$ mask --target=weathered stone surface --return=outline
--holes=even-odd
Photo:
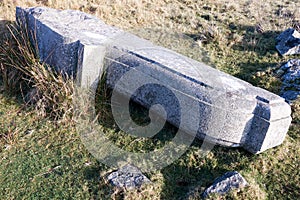
[[[134,166],[127,164],[118,170],[113,172],[110,174],[109,174],[107,178],[109,182],[113,185],[117,187],[126,189],[128,190],[138,188],[145,184],[152,182],[144,175],[142,173],[139,169]]]
[[[296,30],[292,28],[290,28],[280,34],[276,39],[277,40],[277,44],[276,47],[280,54],[284,56],[287,55],[300,54],[300,33]]]
[[[79,11],[69,10],[60,11],[53,9],[40,7],[24,9],[17,8],[16,13],[17,17],[17,21],[27,25],[31,34],[36,41],[32,43],[37,45],[40,60],[56,67],[57,70],[77,78],[78,84],[85,85],[93,84],[102,73],[103,58],[101,53],[105,48],[106,43],[117,35],[122,33],[123,31],[105,24],[95,17]]]
[[[223,195],[229,192],[230,190],[235,189],[239,189],[244,187],[248,185],[247,181],[242,177],[242,175],[235,171],[231,172],[228,172],[223,175],[215,180],[212,185],[207,188],[202,195],[205,199],[206,198],[211,194],[216,193],[222,195]]]
[[[155,45],[148,41],[131,34],[105,24],[96,18],[81,12],[68,10],[62,11],[46,8],[31,8],[25,9],[17,8],[17,20],[27,24],[29,29],[36,37],[40,56],[42,60],[54,66],[59,70],[67,73],[76,76],[79,86],[95,88],[102,73],[106,71],[106,81],[109,86],[119,93],[130,97],[137,102],[147,107],[157,104],[162,104],[166,112],[168,121],[188,133],[196,132],[198,137],[227,146],[241,146],[253,153],[258,153],[282,143],[291,122],[291,108],[281,97],[236,78],[196,61],[164,48]],[[126,75],[131,72],[131,76]]]
[[[281,91],[281,96],[287,100],[288,101],[292,101],[296,99],[300,94],[300,60],[298,59],[292,59],[282,66],[277,72],[278,75],[280,76],[283,83]]]

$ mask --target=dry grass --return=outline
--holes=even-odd
[[[62,75],[52,70],[51,67],[40,62],[36,54],[35,49],[30,42],[28,33],[26,27],[21,28],[15,25],[10,25],[8,28],[9,34],[4,43],[0,45],[0,58],[1,72],[4,89],[5,90],[12,94],[22,94],[23,99],[26,104],[34,105],[34,108],[37,114],[43,117],[49,117],[59,121],[67,121],[72,118],[73,106],[72,98],[73,92],[73,80]]]
[[[278,56],[273,38],[281,31],[289,27],[300,28],[300,3],[296,0],[267,0],[263,1],[247,0],[236,1],[222,0],[171,0],[123,0],[99,0],[77,1],[39,0],[35,1],[13,0],[0,0],[0,38],[2,58],[0,65],[3,77],[3,86],[0,101],[0,113],[2,117],[0,121],[0,144],[15,146],[12,150],[0,150],[2,158],[0,164],[0,197],[17,198],[40,198],[45,197],[93,199],[173,199],[184,198],[190,190],[194,195],[189,199],[200,199],[199,194],[218,176],[229,170],[239,170],[250,183],[250,187],[240,191],[235,191],[224,197],[214,197],[218,199],[270,199],[299,198],[299,168],[300,142],[299,137],[300,105],[298,100],[293,107],[293,123],[284,144],[259,155],[252,156],[241,150],[232,150],[216,147],[205,159],[199,158],[199,146],[196,141],[187,153],[174,163],[162,170],[148,175],[154,184],[148,185],[136,191],[116,192],[99,177],[99,171],[103,174],[108,171],[87,152],[71,126],[56,127],[53,121],[43,120],[22,107],[18,100],[8,100],[2,97],[5,90],[23,91],[25,97],[27,91],[35,97],[28,98],[34,101],[34,111],[40,115],[68,121],[71,116],[72,80],[67,81],[37,60],[33,48],[28,43],[28,38],[13,27],[11,33],[4,27],[15,19],[15,6],[27,7],[40,5],[61,9],[74,9],[83,11],[97,16],[109,24],[128,30],[185,54],[195,58],[201,57],[199,48],[188,49],[193,42],[202,47],[208,54],[211,61],[217,68],[278,94],[281,82],[271,73],[283,62],[289,59]],[[117,137],[124,134],[113,129],[108,129],[121,145],[134,149],[127,137]],[[47,168],[62,165],[61,174],[52,173],[47,177],[32,178]],[[111,124],[109,115],[103,108],[104,123]],[[36,134],[24,137],[28,131],[34,129]],[[4,43],[4,35],[11,37],[8,43]],[[92,162],[90,168],[86,167],[86,162]],[[180,38],[174,37],[179,32]],[[162,31],[165,36],[161,39]],[[106,95],[105,91],[99,95]],[[36,88],[30,91],[30,87]]]
[[[79,1],[71,0],[62,1],[54,0],[39,0],[33,1],[11,0],[2,0],[0,10],[0,18],[7,20],[14,20],[15,15],[14,10],[15,6],[21,6],[25,7],[36,6],[46,6],[59,9],[74,9],[79,10],[93,14],[104,20],[108,23],[114,25],[124,28],[140,27],[147,28],[159,27],[175,29],[184,32],[188,32],[197,29],[202,22],[209,21],[208,25],[214,26],[215,19],[219,20],[223,22],[230,21],[230,19],[237,20],[244,25],[252,25],[259,22],[263,27],[265,31],[283,29],[290,25],[286,21],[295,21],[299,20],[299,9],[297,6],[297,1],[275,1],[269,0],[263,1],[255,1],[243,0],[236,2],[225,0],[218,0],[214,1],[208,0],[204,0],[200,2],[193,0],[172,1],[166,0],[163,1],[157,0],[150,1],[150,0],[141,1],[137,0],[110,0],[106,1],[100,0],[87,1],[77,0]],[[270,23],[270,19],[275,17],[279,19],[277,23]]]

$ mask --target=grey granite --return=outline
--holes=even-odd
[[[292,28],[289,28],[283,32],[276,38],[277,42],[277,43],[276,47],[280,54],[284,56],[287,55],[289,55],[300,54],[300,33],[296,30]]]
[[[287,101],[291,102],[296,99],[300,94],[300,59],[292,59],[282,66],[280,68],[277,72],[277,74],[281,79],[283,83],[282,85],[281,92],[281,96],[287,100]]]
[[[105,71],[107,85],[120,94],[130,97],[135,101],[149,108],[154,105],[159,104],[163,105],[168,121],[188,133],[196,133],[198,137],[225,146],[242,147],[253,153],[259,153],[282,143],[288,130],[291,120],[291,109],[284,99],[270,92],[253,86],[246,82],[165,48],[155,45],[150,42],[111,26],[105,24],[95,17],[78,11],[68,10],[59,11],[54,9],[37,7],[39,8],[17,8],[17,19],[22,25],[27,25],[29,30],[35,38],[41,60],[53,66],[58,70],[76,78],[78,85],[95,89],[101,76]],[[157,114],[164,115],[158,109]]]
[[[136,167],[132,165],[127,164],[119,169],[111,173],[107,176],[107,179],[112,185],[117,187],[120,188],[129,190],[139,188],[144,184],[147,184],[151,182],[145,175],[143,175],[141,171]]]
[[[242,175],[235,171],[231,172],[228,172],[223,175],[215,180],[212,185],[207,188],[202,195],[204,199],[205,198],[214,193],[221,195],[225,195],[226,194],[231,190],[236,189],[240,189],[248,185],[247,181],[242,177]]]

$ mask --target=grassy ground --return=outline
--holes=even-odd
[[[8,88],[9,83],[2,77],[0,100],[0,199],[44,199],[48,198],[61,199],[184,199],[200,199],[199,195],[218,176],[230,170],[238,170],[249,182],[251,186],[241,191],[235,191],[224,197],[214,197],[222,199],[300,199],[300,193],[300,130],[300,100],[296,101],[293,106],[293,121],[285,141],[282,145],[258,155],[252,155],[240,149],[230,149],[215,147],[204,160],[199,155],[200,141],[196,140],[188,152],[171,165],[162,170],[147,174],[153,183],[135,191],[119,192],[104,181],[103,176],[112,170],[98,162],[84,147],[72,123],[54,121],[42,115],[33,107],[24,106],[21,95],[13,94],[8,90],[17,90],[19,85]],[[96,15],[107,23],[120,27],[194,58],[208,62],[217,68],[251,83],[278,94],[281,82],[275,77],[274,72],[280,65],[292,57],[280,57],[276,51],[274,38],[282,31],[289,27],[300,28],[300,3],[296,0],[273,1],[269,0],[261,1],[242,0],[237,2],[221,0],[205,0],[201,1],[191,0],[169,1],[148,0],[106,1],[95,0],[85,1],[60,1],[50,0],[28,1],[18,0],[14,1],[2,0],[0,4],[0,28],[1,45],[4,41],[4,35],[9,33],[4,26],[14,20],[15,6],[31,6],[42,5],[64,9],[70,8],[84,11]],[[107,132],[121,145],[130,150],[140,147],[151,148],[152,143],[139,141],[134,147],[128,137],[111,126],[107,126]],[[112,123],[108,113],[103,123]]]

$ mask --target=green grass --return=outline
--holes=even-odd
[[[223,197],[216,196],[211,199],[300,199],[300,100],[296,101],[293,106],[293,122],[283,144],[258,155],[252,155],[241,149],[230,149],[216,146],[204,159],[199,154],[201,141],[196,140],[188,151],[172,164],[161,170],[146,174],[153,183],[132,191],[119,191],[108,184],[103,177],[112,170],[95,159],[83,145],[71,119],[55,120],[51,114],[56,111],[58,105],[64,105],[65,111],[69,111],[69,105],[62,99],[59,103],[43,112],[36,105],[30,106],[24,104],[22,95],[9,93],[11,89],[18,90],[19,82],[12,87],[8,87],[17,81],[2,76],[0,94],[0,199],[169,199],[200,199],[200,195],[213,180],[227,171],[238,170],[251,185],[240,191],[235,191]],[[109,24],[123,28],[138,35],[198,60],[203,61],[223,71],[278,94],[281,82],[276,78],[274,71],[283,63],[292,58],[298,58],[300,56],[280,57],[275,48],[275,37],[288,27],[298,27],[300,20],[299,1],[250,1],[244,0],[237,2],[221,0],[211,0],[195,1],[191,0],[169,1],[138,1],[130,0],[125,4],[120,1],[44,1],[30,2],[0,1],[0,17],[1,37],[8,32],[4,25],[14,19],[14,5],[32,6],[39,4],[57,8],[68,8],[77,9],[96,15]],[[160,133],[164,137],[153,140],[139,140],[124,133],[116,128],[113,122],[109,105],[109,92],[100,86],[98,104],[98,110],[101,114],[100,123],[105,129],[108,136],[119,146],[129,151],[149,151],[163,145],[168,138],[172,137],[173,128],[169,126]],[[147,121],[144,110],[135,105],[138,121]],[[52,94],[55,88],[63,86],[54,81],[50,89],[44,94]],[[68,88],[60,91],[57,97],[64,97],[72,89]],[[4,38],[0,42],[3,47]]]
[[[286,199],[299,196],[299,158],[300,152],[298,147],[299,143],[299,135],[288,136],[283,145],[258,155],[251,155],[241,149],[231,149],[216,147],[204,160],[199,154],[200,141],[196,140],[188,151],[177,161],[162,170],[147,175],[154,183],[146,186],[139,190],[113,194],[115,191],[103,178],[111,169],[101,164],[87,152],[74,128],[66,125],[61,126],[47,120],[38,119],[34,113],[28,116],[28,110],[21,110],[16,118],[28,125],[24,130],[19,132],[17,141],[1,150],[0,178],[1,186],[0,199],[10,199],[19,198],[30,199],[34,198],[41,199],[45,198],[64,199],[74,198],[78,199],[103,199],[124,197],[128,199],[176,199],[185,197],[190,191],[201,192],[217,177],[230,170],[236,170],[242,173],[250,183],[250,187],[245,189],[241,192],[232,192],[227,198],[255,198],[259,199],[270,198]],[[19,105],[2,96],[1,101],[10,111],[17,110]],[[130,141],[128,138],[115,135],[123,145]],[[299,125],[293,125],[289,134],[299,131]],[[6,121],[1,121],[1,125],[7,124]],[[1,113],[7,113],[7,110],[1,110]],[[148,142],[143,144],[147,146]]]

